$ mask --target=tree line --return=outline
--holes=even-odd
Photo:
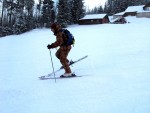
[[[0,16],[0,31],[3,31],[0,33],[0,37],[13,34],[20,34],[33,29],[35,28],[50,27],[50,24],[54,22],[56,22],[61,23],[63,27],[67,27],[67,25],[76,24],[80,18],[82,18],[85,14],[85,9],[83,0],[58,0],[58,3],[55,5],[53,0],[40,0],[38,1],[40,2],[35,4],[34,0],[0,0],[0,2],[2,5],[1,9],[0,10],[1,11]]]
[[[95,7],[94,9],[90,10],[86,10],[86,8],[84,5],[84,0],[58,0],[58,3],[54,3],[54,1],[52,0],[39,0],[39,2],[35,4],[34,0],[0,0],[0,2],[2,6],[0,10],[0,37],[13,34],[20,34],[33,29],[37,28],[50,27],[50,23],[56,22],[61,23],[63,27],[67,27],[67,25],[76,24],[77,24],[79,19],[83,17],[84,17],[85,14],[95,14],[106,13],[110,15],[124,11],[128,6],[141,5],[148,3],[150,0],[107,0],[104,6]]]

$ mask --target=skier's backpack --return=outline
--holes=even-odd
[[[75,41],[74,36],[73,36],[71,32],[70,34],[70,31],[66,29],[61,29],[61,33],[62,31],[65,35],[67,39],[64,39],[64,43],[62,44],[63,46],[74,45]],[[64,38],[64,37],[63,36],[63,38]]]

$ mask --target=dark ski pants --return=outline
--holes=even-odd
[[[68,63],[69,61],[67,58],[68,55],[71,49],[71,46],[61,46],[58,50],[57,49],[56,56],[60,61],[60,62],[64,68],[66,74],[67,73],[71,73],[71,70]]]

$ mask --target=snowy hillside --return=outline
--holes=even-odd
[[[55,39],[50,29],[37,29],[21,35],[16,35],[0,38],[0,113],[150,113],[150,61],[150,19],[144,18],[127,17],[129,24],[120,24],[86,25],[81,26],[77,25],[69,26],[69,30],[75,35],[76,43],[69,55],[69,59],[76,60],[88,54],[88,58],[74,65],[70,68],[78,75],[83,75],[83,77],[66,79],[58,79],[56,84],[54,80],[39,80],[38,77],[52,72],[49,50],[46,48],[47,44],[51,44]],[[52,53],[55,69],[56,70],[61,66],[55,55],[56,49],[52,49]],[[61,71],[55,75],[58,76],[65,71]]]

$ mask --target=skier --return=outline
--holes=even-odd
[[[55,55],[56,55],[56,56],[60,61],[60,62],[62,65],[65,71],[65,73],[59,77],[66,77],[75,76],[72,72],[69,66],[69,59],[68,61],[67,57],[71,49],[71,45],[65,45],[64,42],[65,40],[64,39],[66,38],[65,34],[60,30],[62,29],[60,24],[56,23],[52,23],[50,27],[51,27],[51,31],[53,32],[56,37],[56,41],[50,45],[48,43],[47,47],[48,49],[52,49],[58,47],[60,47],[57,51]]]

